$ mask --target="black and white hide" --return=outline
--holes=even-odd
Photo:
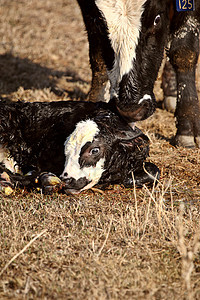
[[[175,112],[177,131],[175,138],[176,145],[182,145],[186,147],[200,147],[200,109],[195,82],[195,73],[199,52],[200,8],[200,0],[86,0],[78,0],[82,13],[88,35],[90,60],[92,71],[92,86],[89,99],[96,102],[98,99],[113,100],[120,114],[130,122],[145,119],[153,113],[156,107],[155,97],[153,91],[154,85],[163,57],[165,47],[167,47],[168,58],[175,72],[177,96],[177,103]]]
[[[106,185],[117,183],[130,187],[134,186],[133,177],[137,187],[145,184],[152,184],[159,172],[158,168],[153,164],[145,162],[149,154],[149,140],[137,127],[133,129],[105,103],[75,102],[71,101],[51,102],[37,102],[33,103],[0,101],[0,158],[1,188],[16,186],[30,188],[40,186],[47,191],[58,189],[67,192],[78,192],[92,187],[96,184]]]

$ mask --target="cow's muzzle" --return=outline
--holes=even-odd
[[[126,103],[124,106],[122,101],[121,103],[119,99],[116,104],[118,111],[123,118],[128,122],[133,122],[140,121],[146,119],[154,113],[156,106],[156,102],[154,96],[153,98],[149,95],[145,95],[137,102],[139,103],[134,103],[130,101],[130,103]]]

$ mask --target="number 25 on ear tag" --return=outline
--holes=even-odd
[[[195,9],[195,7],[194,0],[176,0],[176,9],[178,12],[187,11],[194,11]]]

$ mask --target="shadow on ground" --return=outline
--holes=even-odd
[[[33,90],[35,89],[42,90],[48,87],[56,96],[60,97],[64,94],[68,94],[70,98],[76,99],[77,91],[79,96],[83,99],[87,96],[83,93],[79,87],[73,87],[77,82],[81,84],[87,83],[78,76],[73,70],[59,71],[41,65],[33,62],[27,58],[22,58],[15,56],[11,53],[7,53],[0,56],[0,94],[3,95],[9,96],[9,94],[16,92],[21,87],[25,90],[31,89]],[[62,83],[62,88],[60,88],[58,83],[61,78],[64,83]]]

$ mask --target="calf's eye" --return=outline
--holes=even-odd
[[[94,149],[93,147],[90,151],[90,154],[93,155],[97,155],[99,153],[100,149],[101,148],[96,147]]]
[[[161,19],[161,17],[159,13],[155,18],[154,21],[154,26],[157,26],[159,23]]]

